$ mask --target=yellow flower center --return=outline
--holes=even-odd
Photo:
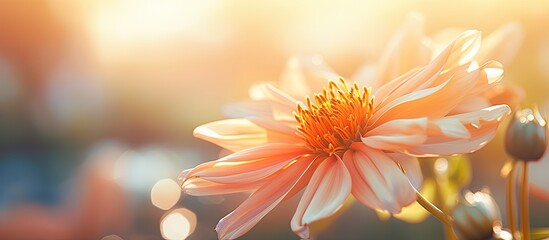
[[[294,113],[296,119],[300,125],[297,129],[299,134],[314,152],[332,155],[336,153],[341,153],[349,147],[353,142],[360,141],[360,137],[365,133],[366,124],[371,114],[373,106],[373,99],[371,96],[371,89],[364,87],[361,90],[356,82],[350,88],[344,79],[340,78],[340,85],[330,80],[328,89],[324,88],[322,92],[314,95],[314,103],[308,96],[307,101],[307,109],[298,104],[296,113]]]

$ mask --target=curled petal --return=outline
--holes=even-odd
[[[381,118],[387,114],[391,109],[404,104],[415,101],[420,99],[425,98],[439,91],[447,85],[447,81],[435,87],[415,91],[395,99],[389,102],[382,102],[378,104],[372,116],[369,121],[372,126],[375,123]]]
[[[480,94],[492,88],[496,84],[500,82],[503,77],[504,70],[502,64],[496,61],[488,61],[478,68],[468,71],[479,71],[480,75],[479,74],[480,78],[476,85],[470,93],[472,95]]]
[[[504,83],[499,85],[493,85],[500,80],[503,72],[503,65],[507,66],[512,60],[518,51],[524,37],[524,31],[519,23],[510,23],[501,27],[483,39],[482,44],[475,58],[475,62],[481,63],[488,62],[481,68],[484,68],[482,76],[485,79],[481,79],[477,85],[483,84],[485,86],[476,86],[473,91],[469,92],[469,96],[477,95],[474,101],[467,97],[464,103],[460,104],[456,109],[452,111],[452,114],[461,113],[469,111],[475,111],[488,106],[496,104],[506,104],[512,107],[516,106],[524,98],[524,94],[521,88]],[[433,38],[435,52],[456,37],[462,31],[455,29],[447,29],[435,35]]]
[[[435,136],[441,136],[466,139],[471,136],[468,130],[460,120],[455,118],[443,118],[435,120],[429,122],[429,126],[428,135],[432,137]]]
[[[292,230],[301,237],[307,239],[309,235],[308,225],[313,222],[327,217],[331,215],[341,207],[345,200],[349,195],[351,191],[351,177],[342,160],[338,156],[325,159],[318,167],[310,180],[309,184],[305,190],[297,208],[296,212],[293,217],[291,223]]]
[[[436,61],[434,61],[423,67],[413,69],[397,78],[381,86],[375,93],[375,95],[379,102],[379,107],[383,107],[387,104],[393,103],[397,99],[414,92],[424,90],[435,87],[432,83],[440,74],[447,58],[449,57],[450,52],[446,51],[443,55],[439,56]],[[423,87],[428,84],[431,87]],[[423,88],[419,88],[421,85]]]
[[[477,31],[465,31],[458,38],[451,43],[432,61],[417,71],[413,70],[414,74],[410,75],[404,79],[394,80],[384,85],[375,93],[377,98],[383,102],[391,102],[395,99],[415,91],[434,87],[446,81],[457,72],[462,72],[466,71],[473,57],[476,53],[480,45],[480,33]],[[443,78],[439,78],[438,75],[442,76],[447,75]]]
[[[458,138],[454,135],[449,135],[442,130],[440,132],[430,131],[430,135],[424,144],[418,146],[407,150],[408,153],[419,156],[429,156],[448,155],[473,152],[479,149],[488,143],[496,135],[497,127],[510,112],[508,105],[497,105],[474,112],[455,115],[446,117],[436,122],[440,129],[452,128],[446,125],[450,124],[456,127],[460,124],[471,134],[466,138]]]
[[[464,32],[454,40],[454,44],[450,45],[458,51],[453,51],[446,64],[447,69],[467,64],[473,61],[481,46],[481,32],[474,30],[469,30]]]
[[[265,215],[281,202],[299,180],[313,162],[314,156],[309,156],[295,161],[286,168],[281,170],[276,176],[262,186],[232,212],[219,221],[216,227],[219,239],[234,239],[243,235],[259,222]]]
[[[411,149],[407,150],[407,153],[417,156],[425,157],[432,156],[445,156],[449,155],[471,153],[485,146],[496,134],[499,123],[492,123],[488,124],[484,124],[481,128],[476,128],[474,133],[472,127],[467,127],[472,133],[470,139],[457,139],[435,140],[431,142],[426,142],[426,143]]]
[[[445,119],[452,119],[459,120],[463,124],[471,124],[475,126],[480,126],[484,122],[494,122],[492,121],[501,122],[503,118],[509,114],[511,110],[510,110],[509,106],[505,105],[497,105],[489,107],[473,112],[466,113],[449,116],[445,117]]]
[[[473,72],[459,72],[454,75],[448,80],[434,87],[412,92],[396,99],[380,108],[375,110],[369,123],[375,126],[394,119],[403,119],[425,117],[432,119],[443,117],[459,104],[465,97],[467,92],[471,90],[478,80],[479,71]]]
[[[351,146],[352,149],[345,153],[344,157],[344,161],[351,174],[353,184],[352,189],[352,195],[365,205],[375,209],[384,210],[393,213],[399,213],[402,208],[412,203],[415,199],[415,191],[410,182],[399,167],[393,158],[381,151],[376,149],[370,148],[360,143],[356,143]],[[417,169],[413,171],[413,164],[404,162],[406,165],[406,169],[412,169],[409,174],[417,174]],[[405,161],[397,156],[398,161]],[[418,179],[416,179],[414,184],[418,184]],[[419,176],[413,176],[415,179]]]

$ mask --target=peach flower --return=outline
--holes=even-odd
[[[393,36],[378,62],[374,64],[366,64],[354,74],[353,79],[358,82],[374,87],[384,84],[416,67],[425,65],[432,59],[450,42],[463,31],[456,29],[445,29],[428,38],[424,32],[424,17],[416,12],[408,15],[403,25]],[[507,66],[511,63],[522,44],[524,32],[520,24],[513,22],[502,26],[487,36],[480,47],[473,64],[490,60],[495,60]],[[519,87],[506,82],[493,87],[489,90],[475,93],[464,99],[463,103],[454,109],[454,113],[466,112],[497,104],[506,104],[514,108],[524,97],[524,91]]]
[[[397,213],[416,199],[416,189],[420,187],[422,178],[418,160],[414,156],[431,156],[467,153],[477,150],[493,138],[501,121],[511,111],[507,105],[493,105],[473,111],[451,114],[453,110],[473,95],[489,90],[499,82],[503,72],[501,64],[492,60],[479,65],[472,63],[482,41],[479,31],[466,31],[460,35],[427,64],[413,69],[375,88],[344,80],[330,81],[325,79],[337,79],[337,75],[317,61],[307,62],[292,60],[285,75],[277,85],[261,84],[251,89],[252,101],[235,104],[227,110],[235,118],[208,123],[195,129],[195,136],[216,144],[235,153],[181,172],[180,183],[185,193],[198,196],[254,191],[243,203],[219,222],[216,228],[220,239],[234,239],[243,235],[277,205],[304,189],[291,223],[292,230],[302,238],[309,238],[308,224],[329,216],[338,210],[350,195],[371,208]],[[311,64],[309,71],[303,71],[303,63]]]

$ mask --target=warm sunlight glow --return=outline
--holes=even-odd
[[[194,230],[196,226],[196,215],[192,212],[187,209],[183,208],[179,208],[171,212],[164,217],[161,222],[161,232],[162,236],[166,239],[175,240],[179,240],[186,239]]]
[[[152,188],[151,193],[151,200],[153,204],[160,209],[167,210],[174,206],[179,200],[181,192],[180,188],[174,180],[166,178],[158,181]]]
[[[191,34],[198,31],[199,23],[206,20],[206,16],[213,11],[218,4],[218,1],[162,0],[158,1],[152,0],[139,0],[137,1],[119,1],[97,6],[94,14],[90,17],[89,24],[89,30],[95,39],[91,39],[96,44],[99,51],[104,54],[113,54],[113,51],[122,51],[142,45],[149,45],[175,39],[183,34]]]
[[[444,158],[438,158],[435,162],[434,164],[434,168],[437,174],[441,175],[447,172],[448,170],[448,160]]]
[[[159,149],[153,147],[138,151],[130,150],[125,152],[116,162],[114,168],[114,176],[117,182],[118,182],[125,188],[135,192],[146,194],[148,195],[151,189],[158,180],[163,178],[171,173],[174,165],[166,154]]]
[[[428,240],[451,239],[549,239],[549,210],[539,207],[549,199],[549,1],[460,0],[456,1],[400,0],[387,1],[327,0],[282,1],[275,0],[0,0],[0,239],[76,239],[111,240],[156,239],[423,239]]]

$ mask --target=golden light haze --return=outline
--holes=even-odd
[[[85,212],[101,223],[88,224],[82,218],[82,234],[93,235],[95,239],[108,238],[158,237],[184,222],[174,211],[184,207],[198,215],[195,231],[170,233],[190,239],[209,239],[216,236],[212,228],[221,217],[233,210],[242,199],[241,195],[195,199],[176,196],[173,191],[156,206],[158,188],[151,194],[153,184],[161,179],[176,179],[176,172],[219,157],[219,148],[192,136],[193,129],[201,124],[222,119],[224,105],[248,98],[249,87],[263,81],[278,82],[289,58],[293,56],[317,56],[348,80],[364,64],[377,62],[392,35],[412,12],[422,15],[425,21],[425,33],[430,36],[446,28],[477,29],[485,37],[506,23],[515,22],[524,30],[523,44],[514,60],[504,67],[504,80],[523,88],[526,94],[522,106],[539,105],[541,112],[549,107],[549,1],[473,0],[451,1],[419,0],[362,1],[308,0],[295,1],[257,0],[96,0],[30,0],[20,1],[0,0],[0,154],[0,229],[6,229],[1,217],[11,215],[15,206],[31,204],[39,209],[40,219],[47,223],[51,213],[69,209],[65,205],[83,206],[109,197],[87,194],[88,199],[79,204],[69,196],[81,196],[65,190],[68,185],[91,191],[96,188],[105,189],[116,188],[116,193],[126,196],[119,201],[103,201],[97,208],[129,210],[120,217],[121,227],[113,230],[99,212]],[[403,238],[411,234],[421,234],[435,227],[432,221],[418,227],[391,220],[381,223],[374,214],[355,203],[336,220],[330,219],[329,228],[311,227],[328,238],[352,232],[359,236]],[[88,162],[90,148],[112,140],[125,144],[124,151],[139,153],[121,161],[135,167],[124,169],[124,178],[116,180],[117,185],[102,187],[105,181],[94,178],[89,184],[74,183],[92,169],[79,170]],[[496,201],[503,201],[503,179],[498,174],[506,158],[501,130],[492,143],[470,157],[473,170],[471,190],[489,186]],[[287,220],[295,210],[296,200],[287,204],[282,204],[276,213],[268,215],[248,236],[252,238],[292,236]],[[546,203],[532,197],[532,218],[532,225],[549,225],[547,217]],[[544,167],[532,167],[532,182],[549,183],[549,178],[534,174]],[[361,226],[356,219],[364,219],[372,224]],[[432,239],[440,239],[443,233],[434,231]],[[79,216],[77,212],[60,216]],[[173,153],[175,148],[185,153]],[[394,232],[395,226],[404,230]]]

